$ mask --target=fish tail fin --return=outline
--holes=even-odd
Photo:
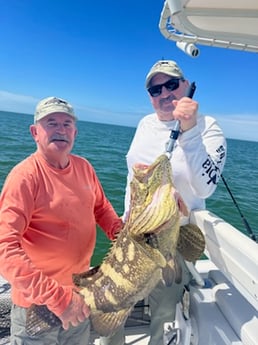
[[[91,319],[92,325],[94,329],[99,335],[103,336],[107,336],[111,335],[116,332],[119,327],[124,325],[127,319],[133,308],[134,307],[129,307],[131,308],[124,309],[117,311],[109,313],[105,313],[101,312],[94,314],[91,315]]]

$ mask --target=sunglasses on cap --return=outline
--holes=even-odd
[[[163,86],[169,91],[172,91],[178,89],[179,85],[179,81],[184,79],[180,78],[173,78],[164,83],[152,86],[147,89],[149,93],[152,97],[156,97],[161,95]]]

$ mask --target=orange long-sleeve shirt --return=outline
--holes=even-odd
[[[12,284],[12,302],[23,307],[29,307],[32,303],[41,304],[46,304],[55,314],[60,315],[70,302],[73,287],[72,274],[88,270],[95,245],[96,239],[96,222],[104,230],[109,238],[113,238],[114,234],[121,226],[121,221],[105,196],[94,169],[86,159],[70,154],[70,164],[64,169],[56,169],[48,165],[41,155],[36,152],[13,168],[6,180],[1,193],[0,210],[0,273]]]

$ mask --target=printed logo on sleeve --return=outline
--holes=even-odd
[[[214,184],[218,184],[218,182],[220,175],[220,166],[225,156],[225,149],[223,145],[221,145],[216,151],[219,155],[218,154],[218,159],[215,163],[209,155],[208,157],[202,165],[204,172],[202,173],[202,177],[203,176],[207,175],[209,179],[207,183],[208,184],[212,183]]]

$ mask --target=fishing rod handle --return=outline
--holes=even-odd
[[[170,137],[171,139],[175,139],[175,141],[178,137],[180,129],[180,121],[178,120],[176,120],[175,126],[171,132]],[[193,96],[196,89],[196,85],[195,82],[192,82],[189,86],[186,92],[185,97],[188,97],[192,99]]]
[[[180,131],[180,121],[178,120],[176,120],[174,128],[172,129],[170,134],[170,138],[167,145],[166,151],[169,155],[173,151],[174,145],[179,135]],[[195,82],[192,82],[189,86],[186,92],[185,96],[191,98],[192,98],[196,89],[196,85]]]
[[[196,89],[196,85],[195,82],[192,82],[188,88],[185,96],[191,98],[192,98]]]

